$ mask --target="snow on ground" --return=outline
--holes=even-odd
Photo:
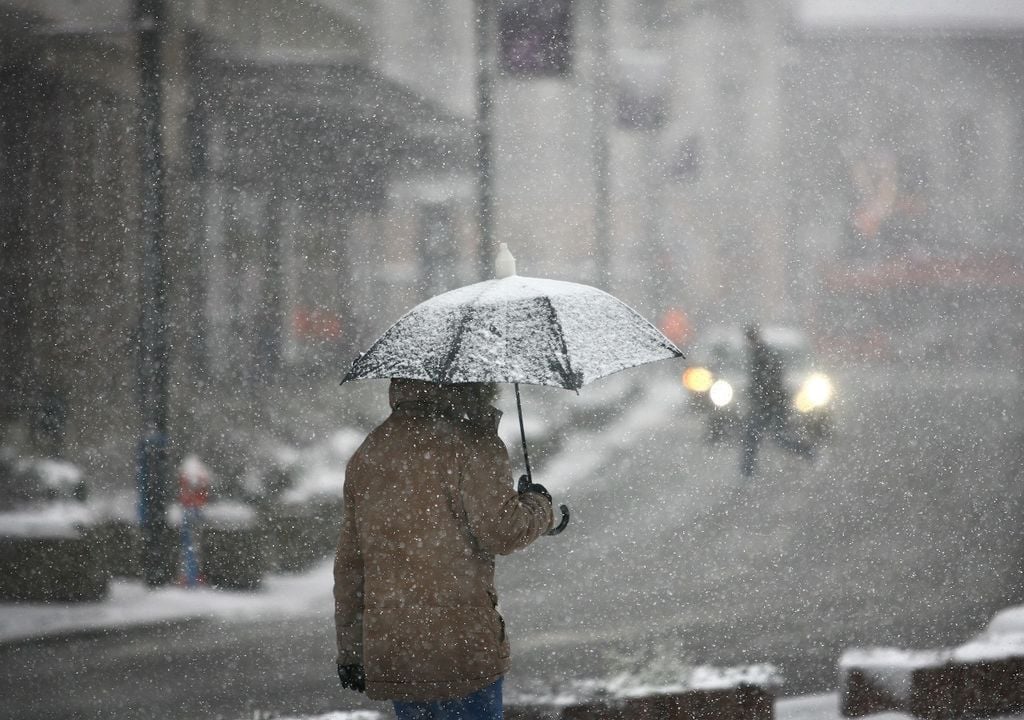
[[[248,621],[285,616],[330,614],[332,579],[331,562],[329,558],[302,575],[267,575],[262,588],[257,592],[231,591],[203,587],[191,589],[180,587],[150,588],[140,581],[119,579],[112,582],[109,595],[104,601],[87,603],[0,603],[0,644],[77,632],[113,629],[198,618],[214,618],[226,621]],[[1024,653],[1024,606],[1007,609],[995,616],[984,631],[962,647],[925,653],[962,659]],[[637,403],[602,432],[604,452],[614,452],[628,437],[657,422],[666,408],[649,396],[646,403]],[[778,720],[836,720],[840,719],[838,693],[778,699],[775,712]],[[585,473],[574,450],[574,437],[569,435],[559,457],[554,459],[545,472],[554,478],[577,479]],[[282,716],[275,720],[377,720],[387,716],[374,711],[350,711],[311,716]],[[871,653],[889,658],[896,665],[898,660],[916,661],[921,651],[867,648],[850,650],[847,660]],[[352,436],[335,437],[333,451],[351,452]],[[903,720],[911,716],[901,713],[880,713],[871,716],[873,720]],[[309,474],[319,477],[323,464],[313,457]]]
[[[906,699],[910,696],[913,671],[923,668],[940,667],[947,664],[995,661],[1024,656],[1024,605],[1006,609],[994,616],[983,631],[962,645],[946,648],[923,650],[910,650],[889,647],[871,648],[852,648],[843,653],[838,662],[842,674],[854,668],[861,673],[872,686],[885,690],[892,697]]]
[[[331,605],[331,561],[325,560],[306,573],[295,575],[268,575],[260,592],[239,592],[204,588],[190,589],[174,587],[150,589],[139,581],[115,581],[108,599],[94,603],[13,603],[0,606],[0,642],[11,642],[75,632],[136,626],[195,618],[215,618],[227,621],[248,621],[292,615],[329,614]],[[838,693],[781,699],[776,702],[776,720],[836,720],[840,719]],[[989,647],[997,647],[1024,629],[1024,607],[1015,607],[998,614],[983,633],[968,644],[976,649],[979,643],[990,643]],[[282,716],[274,720],[381,720],[388,716],[372,711],[349,711],[310,716]],[[892,712],[871,715],[872,720],[907,720],[911,715]],[[236,720],[250,720],[241,716]]]
[[[828,720],[839,717],[838,710],[838,701],[836,695],[822,695],[777,702],[775,716],[777,720]],[[297,717],[293,716],[282,716],[274,720],[383,720],[387,715],[373,711],[358,711],[354,712],[337,712],[321,715]],[[871,716],[873,720],[895,720],[910,717],[902,714],[886,713]]]
[[[831,720],[841,718],[838,694],[837,693],[814,695],[795,698],[777,700],[775,706],[775,720]],[[870,716],[871,720],[901,720],[911,716],[900,713],[885,713]]]
[[[0,642],[11,642],[75,632],[112,629],[199,618],[248,621],[272,617],[328,614],[332,606],[332,561],[327,559],[302,575],[267,575],[259,592],[232,591],[203,587],[189,589],[182,587],[149,588],[142,581],[118,579],[112,582],[108,598],[98,602],[64,603],[0,603]]]
[[[95,525],[98,516],[93,508],[80,502],[70,501],[59,501],[51,503],[7,512],[0,512],[0,526],[5,537],[22,538],[56,538],[75,539],[81,536],[80,528]]]
[[[838,694],[815,695],[778,700],[775,705],[775,720],[840,720]],[[372,711],[361,711],[359,712],[339,712],[310,716],[287,716],[278,718],[274,720],[383,720],[391,716]],[[912,715],[895,712],[886,712],[869,715],[870,720],[912,720]],[[1020,716],[1008,716],[1003,720],[1019,720]]]
[[[775,720],[840,720],[838,695],[833,693],[778,700],[775,706]],[[326,714],[309,716],[280,716],[274,720],[383,720],[391,716],[373,711],[355,711],[353,712],[334,712]],[[904,713],[886,712],[867,716],[872,720],[911,720],[912,716]],[[1019,720],[1020,716],[1008,716],[1003,720]],[[237,720],[248,720],[246,717]]]

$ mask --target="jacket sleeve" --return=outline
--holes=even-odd
[[[552,502],[538,493],[526,493],[521,496],[512,488],[512,472],[507,449],[499,436],[472,437],[460,484],[462,501],[470,531],[481,549],[492,554],[505,555],[527,546],[550,529],[553,521]]]
[[[335,620],[337,644],[337,663],[343,665],[363,664],[363,562],[358,539],[354,493],[350,491],[350,484],[346,481],[343,492],[343,520],[334,565],[334,584]]]

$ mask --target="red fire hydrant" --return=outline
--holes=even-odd
[[[179,501],[183,511],[181,529],[183,572],[183,583],[192,588],[202,582],[199,551],[196,535],[201,519],[201,511],[208,501],[211,482],[209,469],[196,455],[190,454],[184,458],[179,469]]]

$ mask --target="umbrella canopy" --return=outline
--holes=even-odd
[[[512,275],[462,287],[428,299],[405,314],[366,351],[355,360],[342,382],[356,379],[401,377],[442,383],[493,382],[555,386],[575,390],[592,381],[621,370],[657,360],[683,356],[680,350],[652,325],[620,300],[594,287],[577,283]]]

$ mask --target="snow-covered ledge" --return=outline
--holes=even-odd
[[[775,667],[767,664],[731,667],[694,666],[669,680],[625,672],[609,678],[575,682],[547,693],[507,698],[505,712],[506,720],[545,720],[558,717],[562,720],[598,720],[602,718],[655,717],[684,717],[699,720],[705,718],[719,720],[772,720],[775,691],[783,682]]]
[[[844,717],[855,717],[890,709],[903,710],[924,718],[966,714],[984,718],[1024,710],[1024,606],[1007,609],[996,615],[979,635],[960,646],[933,650],[906,650],[890,647],[849,649],[840,657],[838,665]]]

